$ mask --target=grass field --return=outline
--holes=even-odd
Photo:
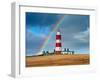
[[[26,57],[26,67],[30,67],[43,66],[54,66],[67,65],[78,65],[85,64],[89,64],[89,59],[90,61],[89,56],[89,54],[76,54],[72,55],[55,55],[43,56],[39,56],[33,57],[35,56],[30,57]]]

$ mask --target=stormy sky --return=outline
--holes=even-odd
[[[89,53],[89,15],[83,15],[67,14],[60,14],[44,13],[40,13],[26,12],[26,55],[35,55],[41,52],[42,51],[46,51],[53,52],[53,51],[55,48],[55,36],[58,29],[61,31],[62,39],[62,51],[65,48],[70,48],[68,49],[73,50],[77,53],[84,54]],[[63,16],[64,16],[63,20],[62,20],[58,26],[59,26],[53,33],[53,31],[55,27],[56,23],[57,25],[59,21],[62,17]],[[47,41],[48,36],[50,36],[48,40]]]

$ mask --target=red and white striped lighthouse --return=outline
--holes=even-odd
[[[62,47],[61,40],[61,34],[59,29],[56,34],[56,45],[55,50],[56,54],[61,54],[62,49],[60,48]]]

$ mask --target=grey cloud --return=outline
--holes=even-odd
[[[80,32],[74,35],[74,38],[82,42],[87,43],[89,42],[89,29],[86,30],[82,32]]]

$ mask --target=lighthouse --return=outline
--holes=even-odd
[[[56,34],[56,40],[55,53],[58,54],[56,55],[61,54],[62,49],[60,48],[62,47],[61,40],[61,33],[59,29]]]

